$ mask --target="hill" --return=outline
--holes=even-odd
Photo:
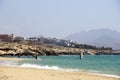
[[[120,39],[119,35],[120,37],[120,32],[116,31],[117,30],[105,29],[96,29],[98,30],[85,31],[87,32],[84,31],[77,33],[72,34],[66,37],[65,39],[74,41],[79,42],[82,44],[86,44],[98,46],[112,47],[114,49],[120,49]]]

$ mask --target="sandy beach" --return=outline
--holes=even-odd
[[[0,80],[120,80],[120,78],[116,78],[104,76],[92,74],[93,73],[81,72],[72,72],[53,70],[37,69],[28,68],[24,68],[12,67],[0,66]],[[0,60],[14,60],[16,61],[20,59],[15,58],[11,59],[13,58],[1,58],[0,56]]]
[[[21,58],[12,58],[0,57],[0,60],[6,60],[15,61],[19,61],[24,59]]]

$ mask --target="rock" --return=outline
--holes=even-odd
[[[54,56],[63,55],[78,55],[85,49],[76,48],[64,47],[60,46],[42,45],[43,44],[39,45],[34,45],[19,43],[10,43],[6,42],[5,44],[5,42],[1,42],[0,45],[0,55],[13,55],[11,56],[15,55],[19,56],[20,55],[56,55]],[[112,51],[108,50],[100,50],[86,49],[87,53],[86,51],[85,55],[91,54],[89,55],[102,55],[100,54],[104,55],[108,54],[106,55],[112,55],[110,54],[114,55],[115,54],[116,56],[116,52],[114,50],[114,54]],[[117,55],[120,55],[120,53],[117,53]]]

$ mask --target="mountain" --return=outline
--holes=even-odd
[[[70,40],[77,42],[81,42],[79,43],[84,44],[94,45],[100,47],[98,46],[112,47],[114,49],[120,49],[120,39],[119,35],[120,37],[120,32],[116,31],[117,30],[105,29],[98,29],[94,30],[91,30],[86,32],[84,31],[77,33],[72,34],[66,37],[65,39]]]

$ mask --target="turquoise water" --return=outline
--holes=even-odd
[[[3,65],[13,66],[22,67],[36,68],[39,69],[47,69],[62,70],[82,71],[86,71],[100,74],[109,75],[115,75],[120,77],[120,55],[85,55],[83,59],[81,60],[79,57],[79,55],[69,55],[65,56],[39,56],[38,60],[33,59],[35,58],[29,57],[29,58],[24,56],[24,57],[21,58],[27,58],[24,60],[19,62],[5,61],[0,61],[0,64]]]
[[[85,55],[83,59],[81,60],[79,59],[79,55],[70,55],[66,56],[39,56],[39,58],[40,59],[36,60],[33,58],[29,58],[29,60],[26,60],[19,63],[19,66],[22,67],[40,68],[45,69],[54,69],[75,70],[79,71],[79,70],[97,73],[103,74],[116,75],[120,76],[120,55]]]

